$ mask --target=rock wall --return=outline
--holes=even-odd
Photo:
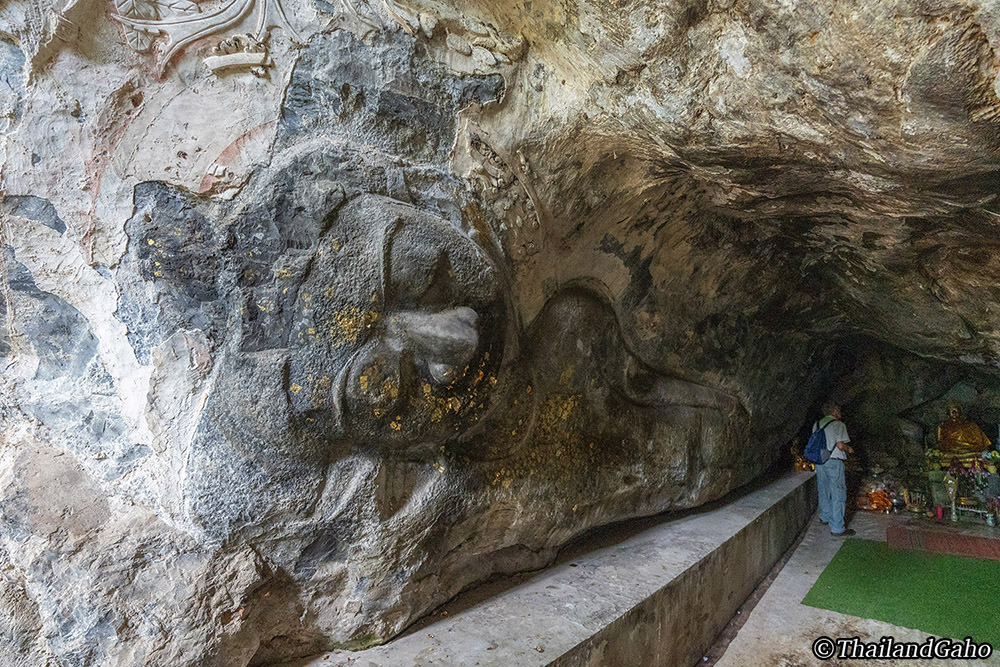
[[[964,2],[713,2],[539,3],[487,0],[383,2],[10,0],[0,11],[0,189],[0,327],[0,629],[0,663],[262,665],[335,647],[384,642],[464,588],[493,575],[544,566],[571,537],[604,523],[709,502],[755,477],[777,457],[831,381],[837,341],[860,333],[936,360],[995,371],[1000,335],[993,321],[1000,263],[995,247],[1000,16],[990,6]]]

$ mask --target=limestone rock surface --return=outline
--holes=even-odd
[[[852,391],[839,348],[869,346],[908,378],[886,409],[904,433],[931,418],[913,414],[973,375],[987,387],[1000,359],[998,213],[1000,13],[992,3],[961,0],[528,2],[513,0],[300,1],[10,0],[0,10],[0,598],[0,665],[266,665],[326,650],[385,642],[464,589],[492,576],[545,566],[572,537],[614,521],[704,504],[754,479],[779,457],[826,391]],[[850,396],[878,396],[867,384]]]

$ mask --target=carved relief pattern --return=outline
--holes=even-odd
[[[290,25],[279,0],[230,0],[214,11],[201,13],[197,5],[187,0],[121,0],[117,5],[119,14],[115,17],[124,27],[126,40],[130,46],[138,51],[148,50],[155,35],[164,33],[168,38],[167,46],[159,59],[158,66],[161,73],[173,56],[186,46],[198,39],[217,33],[242,23],[249,16],[256,16],[255,30],[251,35],[254,40],[262,41],[269,27],[280,27],[294,39],[298,37]]]
[[[196,3],[189,0],[168,0],[164,1],[154,0],[116,0],[116,6],[119,16],[125,18],[152,21],[168,20],[172,17],[195,14],[200,11]],[[129,46],[139,52],[144,52],[149,50],[158,31],[138,26],[134,27],[123,22],[125,38]]]

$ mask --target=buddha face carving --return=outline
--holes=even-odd
[[[496,269],[482,250],[446,221],[407,205],[375,195],[364,195],[345,206],[320,241],[320,247],[299,290],[290,330],[288,394],[294,417],[325,429],[334,437],[417,457],[436,453],[439,445],[464,433],[490,411],[490,390],[497,385],[504,344],[504,309]]]

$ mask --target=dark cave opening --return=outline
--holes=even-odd
[[[840,404],[855,452],[848,467],[849,499],[864,492],[863,485],[882,480],[929,496],[927,472],[932,467],[927,458],[928,452],[939,449],[937,427],[946,422],[948,406],[956,403],[961,407],[964,418],[978,425],[987,436],[995,450],[1000,436],[1000,376],[981,366],[924,357],[866,335],[855,334],[836,340],[830,359],[828,378],[811,402],[808,420],[800,427],[788,450],[801,451],[815,423],[823,414],[821,406],[829,398]]]

